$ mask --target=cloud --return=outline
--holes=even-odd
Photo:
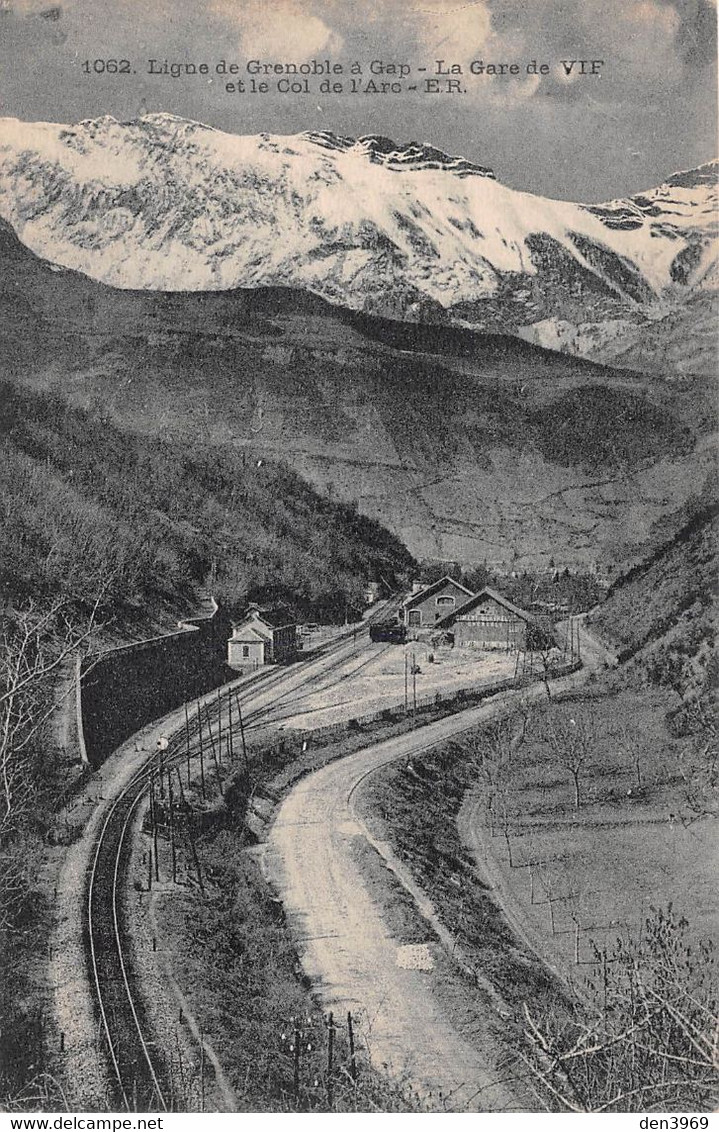
[[[343,46],[343,37],[320,17],[296,0],[277,0],[271,7],[260,0],[250,0],[239,6],[232,0],[214,0],[211,10],[225,22],[236,28],[240,50],[247,57],[278,61],[302,61],[321,54],[338,55]]]
[[[640,2],[623,5],[615,12],[606,39],[616,57],[629,61],[646,77],[673,76],[681,67],[681,62],[677,49],[677,36],[681,22],[679,12],[672,4],[658,3],[653,0],[640,0]]]
[[[531,0],[487,0],[492,29],[491,44],[493,50],[546,58],[552,64],[563,58],[604,59],[603,81],[591,87],[555,76],[542,83],[541,93],[566,97],[571,87],[602,102],[610,84],[621,97],[628,97],[630,89],[670,87],[686,78],[686,65],[712,38],[707,15],[710,0],[560,0]]]
[[[461,62],[474,57],[482,49],[491,33],[491,15],[486,0],[419,0],[418,6],[412,9],[410,14],[418,42],[424,49],[445,59]]]

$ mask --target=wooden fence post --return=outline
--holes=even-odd
[[[328,1107],[331,1109],[333,1105],[333,1066],[334,1044],[334,1026],[333,1013],[330,1011],[328,1026],[328,1052],[327,1075],[327,1097]]]
[[[300,1076],[300,1051],[301,1033],[298,1025],[296,1024],[294,1030],[293,1070],[293,1086],[295,1098],[299,1098]]]
[[[348,1035],[350,1050],[350,1066],[351,1076],[355,1082],[357,1079],[357,1070],[355,1050],[354,1036],[352,1015],[349,1010],[347,1015]]]

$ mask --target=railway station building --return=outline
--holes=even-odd
[[[285,663],[294,658],[297,651],[297,627],[295,621],[289,617],[286,611],[275,609],[262,609],[257,606],[251,606],[241,621],[232,627],[232,634],[228,642],[228,666],[240,669],[256,668],[267,664],[278,663]]]
[[[481,649],[499,649],[513,651],[536,647],[545,631],[536,617],[518,607],[492,588],[486,587],[449,612],[437,624],[438,629],[448,630],[453,633],[455,647],[473,647]]]
[[[473,592],[449,576],[446,576],[436,582],[410,595],[403,603],[398,612],[398,618],[406,627],[410,636],[415,632],[422,629],[433,628],[469,599]]]

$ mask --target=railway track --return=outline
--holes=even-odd
[[[161,759],[164,767],[185,761],[194,744],[199,746],[200,714],[193,712],[169,738],[167,751],[153,754],[142,768],[136,772],[109,806],[101,827],[87,880],[85,937],[89,979],[97,1009],[99,1026],[108,1062],[112,1102],[118,1111],[172,1111],[183,1098],[176,1095],[171,1071],[160,1045],[154,1040],[141,997],[136,988],[131,950],[128,946],[126,895],[133,820]],[[268,669],[236,689],[242,699],[245,728],[253,730],[275,721],[279,705],[299,687],[307,688],[326,677],[347,661],[347,645],[353,643],[354,630],[349,630],[313,652],[308,664],[320,664],[317,673],[308,672],[304,681],[302,667]],[[235,694],[234,684],[217,698],[203,697],[205,719],[219,726],[224,698]],[[368,621],[387,615],[387,606],[380,607]]]
[[[123,892],[129,845],[127,831],[145,788],[145,773],[134,778],[114,802],[105,819],[97,845],[88,885],[87,908],[87,933],[91,974],[105,1044],[112,1070],[112,1090],[117,1109],[124,1111],[167,1111],[171,1107],[168,1089],[159,1083],[168,1076],[160,1053],[147,1036],[149,1029],[143,1016],[142,1001],[133,992],[125,953]]]

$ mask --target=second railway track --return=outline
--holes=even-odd
[[[108,1064],[112,1100],[118,1111],[172,1111],[183,1098],[177,1097],[168,1063],[150,1025],[137,982],[127,937],[126,916],[127,875],[131,850],[131,826],[159,762],[157,752],[133,776],[108,807],[96,843],[87,882],[84,934],[89,976]],[[349,631],[316,651],[309,665],[318,660],[323,664],[318,673],[308,672],[304,682],[302,668],[276,669],[261,673],[242,689],[246,727],[254,729],[271,723],[282,700],[296,689],[296,676],[304,686],[325,678],[347,661],[347,645],[353,642],[353,631]],[[190,745],[198,739],[200,713],[176,728],[162,757],[164,765],[174,765],[185,759]],[[218,700],[205,698],[206,719],[216,722],[222,709],[222,689]],[[387,613],[380,608],[369,620]],[[261,702],[271,695],[271,703]],[[290,685],[283,693],[282,684]]]

